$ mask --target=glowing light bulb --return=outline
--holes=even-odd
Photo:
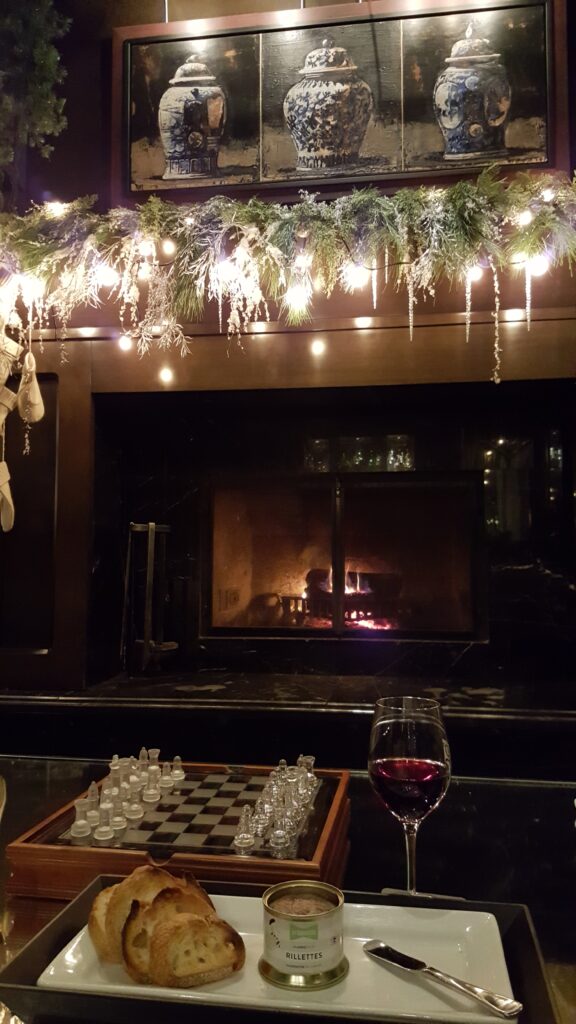
[[[526,209],[519,214],[517,220],[518,224],[522,226],[526,226],[530,224],[533,220],[533,214],[530,210]]]
[[[174,240],[170,238],[166,238],[162,240],[161,245],[162,251],[165,255],[170,256],[175,254],[177,250],[177,246]]]
[[[541,253],[531,258],[528,262],[528,268],[532,276],[540,277],[550,269],[550,262],[548,258],[545,254]]]
[[[222,285],[230,285],[238,278],[239,274],[238,267],[235,261],[231,258],[226,258],[219,261],[217,267],[219,280]]]
[[[303,273],[308,271],[312,263],[312,257],[310,253],[304,251],[296,254],[293,260],[293,269],[298,272]]]
[[[370,327],[372,324],[372,317],[358,317],[354,319],[354,323],[357,328],[361,329]]]
[[[44,282],[39,278],[31,274],[25,274],[20,277],[20,289],[23,301],[26,306],[31,306],[40,301],[44,293]]]
[[[173,382],[174,376],[172,369],[167,366],[163,366],[159,372],[158,376],[160,381],[165,384],[169,384]]]
[[[308,307],[310,296],[310,290],[305,284],[297,283],[289,286],[284,296],[284,300],[287,306],[294,312],[305,312]]]
[[[551,188],[545,188],[542,192],[542,198],[544,202],[552,202],[555,197],[555,191]]]
[[[314,339],[310,345],[310,350],[313,356],[318,357],[322,356],[326,350],[326,343],[321,339]]]
[[[313,278],[313,285],[314,291],[319,292],[323,291],[325,287],[325,283],[323,277],[318,275]]]
[[[55,218],[60,218],[64,216],[68,205],[59,201],[51,201],[46,203],[45,204],[45,210],[48,215]]]
[[[467,273],[467,277],[470,282],[478,282],[482,278],[483,274],[483,268],[477,265],[474,265],[468,269]]]
[[[521,251],[516,253],[511,256],[510,261],[512,265],[519,266],[523,265],[527,262],[528,258],[526,253]]]
[[[155,256],[156,250],[155,244],[153,240],[149,239],[142,239],[138,244],[137,248],[140,255],[144,258],[151,258]]]
[[[112,287],[119,282],[120,276],[116,269],[108,264],[103,263],[98,266],[95,271],[95,279],[98,287]]]
[[[345,288],[351,291],[365,287],[371,279],[371,273],[369,269],[357,263],[347,262],[342,269],[342,277]]]
[[[184,223],[189,226],[193,224],[194,220],[195,219],[191,216],[189,215],[184,218]]]
[[[130,351],[133,347],[133,339],[129,335],[123,334],[118,339],[118,347],[123,351]]]
[[[139,267],[137,275],[138,279],[142,281],[147,280],[151,277],[151,267],[148,263],[144,263]]]

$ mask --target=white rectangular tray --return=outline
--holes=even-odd
[[[222,981],[191,989],[169,989],[135,984],[120,966],[101,964],[85,927],[44,970],[37,983],[41,987],[120,996],[182,1001],[191,1003],[274,1009],[315,1014],[381,1020],[431,1021],[446,1024],[484,1024],[497,1018],[467,997],[453,993],[434,982],[391,967],[378,965],[363,953],[362,943],[374,937],[463,979],[512,997],[512,993],[497,922],[492,914],[481,912],[357,904],[344,904],[344,946],[351,966],[347,977],[333,987],[316,992],[300,992],[278,988],[263,980],[258,971],[258,961],[262,953],[262,900],[247,897],[213,896],[218,913],[242,934],[246,947],[246,962],[242,971]]]

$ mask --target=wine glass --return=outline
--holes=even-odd
[[[416,835],[421,822],[442,800],[449,785],[451,768],[450,753],[439,704],[436,700],[419,697],[388,697],[379,699],[375,705],[370,737],[368,768],[370,781],[375,792],[384,805],[404,826],[407,866],[407,891],[416,893],[415,874]]]

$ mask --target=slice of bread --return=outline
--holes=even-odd
[[[157,924],[152,933],[150,941],[149,976],[153,984],[170,987],[194,987],[223,979],[241,968],[245,960],[245,948],[241,936],[227,923],[217,918],[209,918],[187,913],[177,915],[171,920]]]
[[[108,939],[108,934],[106,928],[106,915],[109,903],[112,896],[118,885],[113,885],[101,891],[96,897],[92,906],[88,921],[88,930],[93,943],[100,959],[106,962],[113,962],[113,956]]]
[[[132,978],[141,983],[150,983],[150,952],[152,935],[158,924],[167,922],[181,914],[194,914],[200,917],[216,919],[216,911],[200,886],[189,886],[164,889],[158,893],[152,902],[147,904],[134,901],[122,932],[122,953],[125,968]]]
[[[116,886],[114,891],[110,898],[106,909],[105,920],[105,927],[111,962],[122,963],[122,932],[134,899],[143,904],[150,903],[162,889],[178,887],[184,888],[185,884],[162,869],[150,866],[144,866],[136,869],[129,876]]]

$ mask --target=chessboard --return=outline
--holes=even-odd
[[[9,844],[6,852],[12,870],[6,889],[16,894],[72,898],[98,874],[128,874],[143,863],[156,863],[177,871],[190,871],[200,880],[272,883],[293,878],[311,878],[341,885],[348,855],[349,798],[348,794],[349,772],[316,769],[317,789],[310,811],[291,847],[288,856],[280,856],[269,844],[266,836],[256,836],[249,855],[238,855],[234,842],[243,808],[256,805],[268,779],[270,768],[257,766],[241,767],[186,764],[184,778],[170,793],[163,793],[158,803],[147,809],[139,823],[130,823],[120,838],[103,847],[75,838],[71,832],[76,802],[72,801]]]

